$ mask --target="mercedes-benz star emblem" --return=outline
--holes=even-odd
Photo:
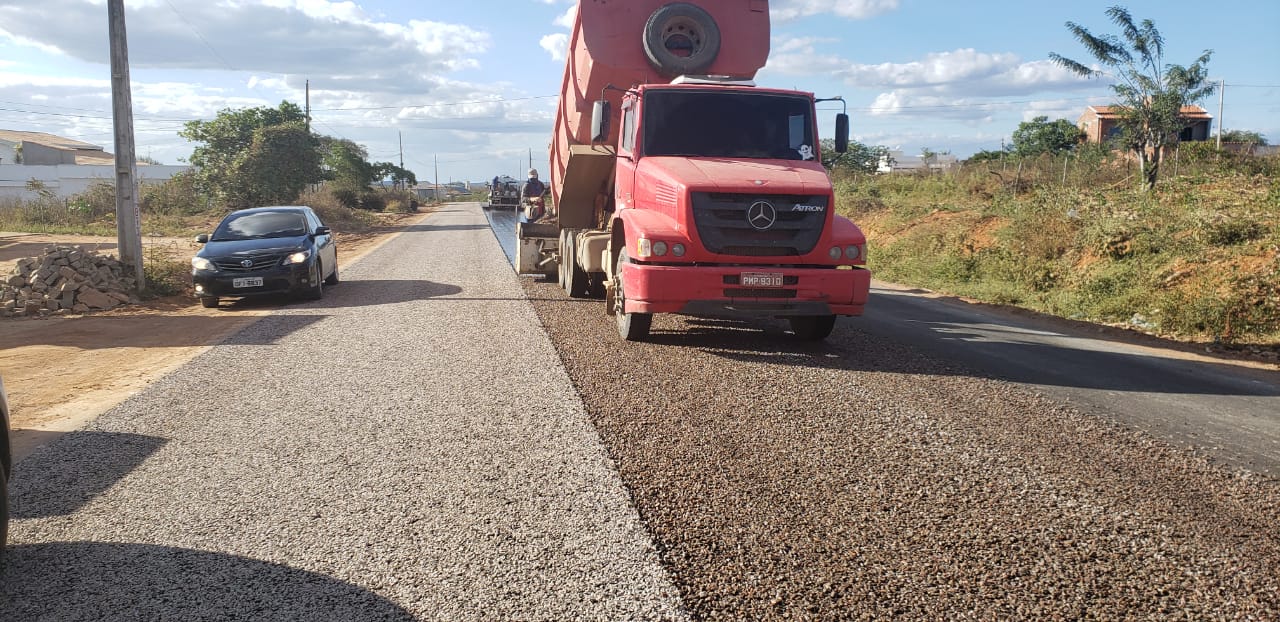
[[[253,261],[249,259],[245,259],[240,262],[241,266],[245,268],[249,268],[253,266]]]
[[[775,224],[777,216],[775,208],[769,203],[765,201],[757,201],[751,205],[747,211],[746,217],[750,225],[757,230],[767,230]]]

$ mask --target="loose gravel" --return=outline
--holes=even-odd
[[[702,620],[783,619],[1196,619],[1280,620],[1280,487],[1275,480],[1220,469],[1191,454],[1065,406],[1019,385],[987,379],[860,329],[856,319],[842,319],[827,344],[800,344],[788,338],[781,323],[749,323],[656,316],[652,343],[621,343],[600,302],[568,301],[556,285],[527,278],[523,282],[688,606]]]
[[[95,423],[38,451],[17,466],[12,491],[16,511],[0,594],[0,620],[405,620],[677,620],[687,618],[678,595],[538,321],[476,205],[447,207],[345,270],[321,302],[287,305],[100,417]]]

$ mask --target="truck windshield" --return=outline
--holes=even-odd
[[[697,91],[693,90],[653,90],[645,93],[643,105],[643,153],[647,156],[684,156],[802,160],[812,159],[816,153],[811,120],[812,110],[809,98],[766,93]]]

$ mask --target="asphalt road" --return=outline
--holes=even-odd
[[[1139,340],[1089,326],[930,295],[926,292],[875,282],[870,303],[863,317],[842,319],[840,326],[861,330],[902,343],[943,363],[957,365],[957,373],[976,374],[1028,386],[1085,411],[1140,430],[1178,446],[1191,449],[1223,464],[1280,479],[1280,366],[1267,371],[1171,349],[1138,344]],[[486,212],[509,261],[514,251],[514,215],[509,211]]]
[[[1276,384],[1272,376],[1109,341],[1065,327],[882,286],[864,318],[842,320],[827,344],[796,344],[777,322],[730,322],[661,316],[649,344],[620,344],[598,301],[568,300],[556,285],[513,275],[498,243],[513,240],[510,213],[483,214],[477,205],[451,205],[362,259],[319,302],[288,304],[77,431],[35,452],[18,465],[13,490],[15,518],[0,591],[0,620],[205,619],[304,620],[829,619],[1280,618],[1280,487],[1256,473],[1275,472]]]
[[[476,206],[447,206],[346,269],[319,302],[287,304],[111,410],[81,431],[67,434],[18,463],[11,485],[14,516],[0,591],[0,620],[463,620],[684,619],[681,601],[557,356]]]
[[[1083,410],[1141,430],[1176,445],[1193,449],[1221,463],[1280,479],[1280,370],[1252,368],[1176,350],[1139,345],[1121,336],[1105,336],[1096,327],[1046,318],[1029,317],[990,307],[928,296],[918,291],[877,284],[865,317],[845,321],[847,325],[890,338],[975,373],[1032,387]]]

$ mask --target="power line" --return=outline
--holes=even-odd
[[[204,44],[209,51],[231,71],[238,71],[219,54],[194,25],[183,16],[169,0],[165,0],[166,3],[173,12]]]
[[[442,102],[431,104],[383,106],[371,107],[355,107],[324,109],[313,109],[313,112],[320,111],[334,111],[338,112],[349,111],[360,111],[417,108],[428,108],[452,106],[523,101],[554,98],[558,98],[559,94],[516,98],[503,98],[484,100],[453,102]]]

